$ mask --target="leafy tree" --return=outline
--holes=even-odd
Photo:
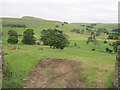
[[[85,33],[84,32],[84,30],[81,30],[81,34]]]
[[[9,30],[8,33],[9,36],[14,36],[18,38],[18,36],[17,32],[13,30]]]
[[[76,32],[76,33],[80,33],[80,32],[79,28]]]
[[[100,36],[100,33],[96,33],[96,36]]]
[[[57,24],[56,27],[59,27]]]
[[[118,40],[119,38],[119,37],[114,35],[114,40]]]
[[[92,37],[91,36],[87,38],[89,39],[86,41],[91,42],[92,42]]]
[[[108,41],[104,41],[105,45],[107,42]]]
[[[94,32],[92,30],[91,35],[94,35]]]
[[[57,29],[49,29],[47,30],[43,30],[41,33],[41,41],[43,41],[45,45],[49,45],[51,47],[60,49],[64,49],[64,47],[66,47],[69,43],[67,36],[64,34],[62,33],[64,32]]]
[[[113,39],[113,36],[109,35],[107,39]]]
[[[94,34],[92,42],[93,42],[95,46],[95,48],[98,43],[98,40],[97,42],[96,38]]]
[[[7,41],[9,42],[7,43],[14,44],[18,43],[18,38],[14,36],[9,36]]]
[[[81,25],[79,26],[85,27],[85,25]]]
[[[13,24],[3,24],[3,27],[12,27],[16,28],[14,27],[22,28],[26,28],[26,26],[25,25]]]
[[[23,38],[22,42],[23,44],[27,44],[31,45],[35,44],[35,40],[36,42],[34,35],[34,30],[32,29],[28,29],[24,31],[23,34]]]
[[[64,24],[68,24],[68,22],[64,22]]]
[[[73,32],[80,33],[80,30],[78,29],[74,29],[70,31]]]
[[[91,24],[91,26],[96,26],[98,24]]]
[[[74,42],[74,46],[77,46],[76,42],[75,44]]]
[[[108,39],[112,39],[117,40],[119,39],[118,36],[114,35],[110,35],[109,34]]]
[[[117,48],[120,44],[120,41],[115,41],[117,42],[113,42],[112,45],[115,52],[117,52]]]
[[[97,38],[96,40],[96,36],[97,35],[93,34],[89,37],[88,36],[87,43],[88,45],[90,41],[91,42],[94,44],[94,48],[92,49],[95,49],[98,43]]]

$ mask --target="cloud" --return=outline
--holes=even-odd
[[[2,14],[1,16],[17,17],[21,17],[25,15],[35,16],[46,19],[58,20],[60,21],[77,22],[117,22],[118,8],[118,0],[4,0],[0,1],[2,5]]]

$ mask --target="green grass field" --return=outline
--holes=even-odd
[[[26,28],[30,28],[34,29],[36,38],[38,41],[40,37],[40,33],[43,29],[52,28],[57,28],[54,26],[58,25],[60,30],[63,30],[68,36],[70,40],[70,45],[63,50],[49,48],[49,46],[31,45],[25,45],[21,44],[22,37],[19,38],[19,43],[15,45],[11,45],[7,43],[8,34],[7,34],[9,30],[14,30],[18,32],[20,34],[22,34],[24,30],[27,30],[24,28],[19,28],[3,27],[2,30],[3,34],[2,39],[3,47],[5,55],[5,64],[9,61],[10,69],[14,74],[14,77],[9,80],[9,78],[4,81],[3,79],[3,87],[19,87],[23,85],[24,85],[24,78],[27,78],[28,75],[37,63],[41,60],[49,58],[56,59],[75,59],[79,60],[80,67],[79,65],[79,67],[84,69],[81,73],[81,77],[86,79],[84,83],[84,86],[87,88],[100,87],[104,88],[108,88],[112,87],[112,82],[114,69],[116,53],[107,53],[105,50],[106,47],[113,49],[109,44],[115,41],[116,40],[108,40],[103,38],[107,36],[103,34],[102,35],[97,37],[98,42],[97,46],[96,46],[92,43],[86,44],[86,42],[87,38],[91,35],[87,34],[78,34],[70,31],[75,28],[83,29],[85,29],[79,25],[81,24],[65,24],[64,26],[60,25],[62,24],[62,22],[54,21],[49,21],[35,18],[29,17],[31,18],[25,17],[24,18],[20,19],[22,18],[16,19],[18,18],[3,18],[2,20],[3,24],[12,24],[10,23],[17,24],[24,24],[28,27]],[[111,29],[115,29],[117,28],[117,24],[99,24],[95,27],[96,29],[100,28]],[[13,47],[16,47],[16,50],[11,50],[9,49]],[[107,40],[108,42],[109,43],[105,44],[102,42],[104,41]],[[94,51],[90,50],[94,48],[95,46],[96,48],[96,51]],[[77,46],[74,46],[74,43],[77,43]]]

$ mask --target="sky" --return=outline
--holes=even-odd
[[[5,17],[20,18],[24,16],[31,16],[40,18],[48,20],[65,21],[72,23],[76,23],[80,22],[87,23],[117,23],[118,21],[118,4],[119,0],[0,0],[0,17]]]

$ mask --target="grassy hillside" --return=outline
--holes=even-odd
[[[99,87],[107,88],[112,87],[112,79],[114,70],[115,58],[116,54],[114,52],[112,53],[107,53],[105,50],[106,47],[113,49],[109,44],[110,44],[116,40],[109,40],[104,38],[108,36],[104,34],[103,33],[102,35],[97,37],[98,45],[97,43],[97,47],[93,43],[87,44],[86,43],[87,38],[91,35],[88,33],[80,34],[73,32],[71,32],[72,29],[76,29],[85,30],[85,28],[79,25],[82,25],[80,24],[66,24],[62,25],[63,23],[64,22],[54,21],[44,20],[42,19],[30,17],[25,17],[21,18],[2,18],[3,25],[4,24],[23,24],[27,26],[27,28],[30,28],[34,29],[36,39],[39,40],[40,36],[40,32],[44,29],[53,28],[57,28],[56,25],[59,25],[58,29],[63,30],[68,36],[70,41],[70,45],[63,50],[49,48],[49,46],[31,45],[25,45],[21,44],[22,37],[19,37],[19,43],[16,45],[11,45],[7,43],[8,33],[9,30],[13,30],[17,31],[18,34],[22,34],[26,29],[26,28],[4,27],[2,28],[3,38],[3,47],[5,55],[5,63],[9,62],[10,68],[10,70],[14,73],[14,77],[13,78],[9,80],[9,78],[5,81],[3,81],[3,87],[19,87],[24,84],[24,80],[28,75],[36,64],[41,60],[49,58],[66,59],[77,59],[79,62],[80,66],[83,70],[80,77],[85,79],[84,85],[86,88]],[[104,28],[105,29],[115,29],[117,28],[117,24],[97,24],[94,29]],[[104,41],[106,40],[108,41],[107,45],[102,42]],[[94,48],[95,46],[97,50],[95,51],[90,50]],[[11,50],[11,48],[15,48],[13,47],[17,48],[15,50]],[[78,46],[74,46],[74,43],[78,44],[76,45]],[[90,25],[88,24],[84,24],[85,26]]]
[[[67,34],[69,35],[71,40],[81,40],[85,39],[85,41],[88,37],[88,35],[84,34],[82,35],[74,33],[69,32],[73,29],[76,29],[85,30],[85,28],[79,25],[81,25],[81,24],[66,24],[62,25],[63,23],[64,22],[54,21],[44,20],[39,18],[29,17],[23,17],[21,18],[2,18],[2,22],[3,26],[5,24],[17,24],[26,25],[27,28],[31,28],[34,29],[35,33],[35,38],[36,36],[38,40],[39,39],[40,33],[43,29],[54,28],[56,28],[56,25],[60,26],[57,28],[61,30],[62,30]],[[8,37],[7,31],[8,32],[10,30],[14,30],[18,32],[18,34],[23,34],[24,30],[26,30],[26,28],[19,28],[9,27],[5,27],[2,29],[3,33],[3,37],[6,37],[2,39],[4,39]],[[98,24],[93,28],[96,29],[102,28],[105,29],[117,29],[117,26],[119,25],[115,24]],[[102,38],[106,36],[103,35],[102,34],[100,38],[104,39]],[[87,26],[91,24],[83,24],[82,25],[86,25]]]

